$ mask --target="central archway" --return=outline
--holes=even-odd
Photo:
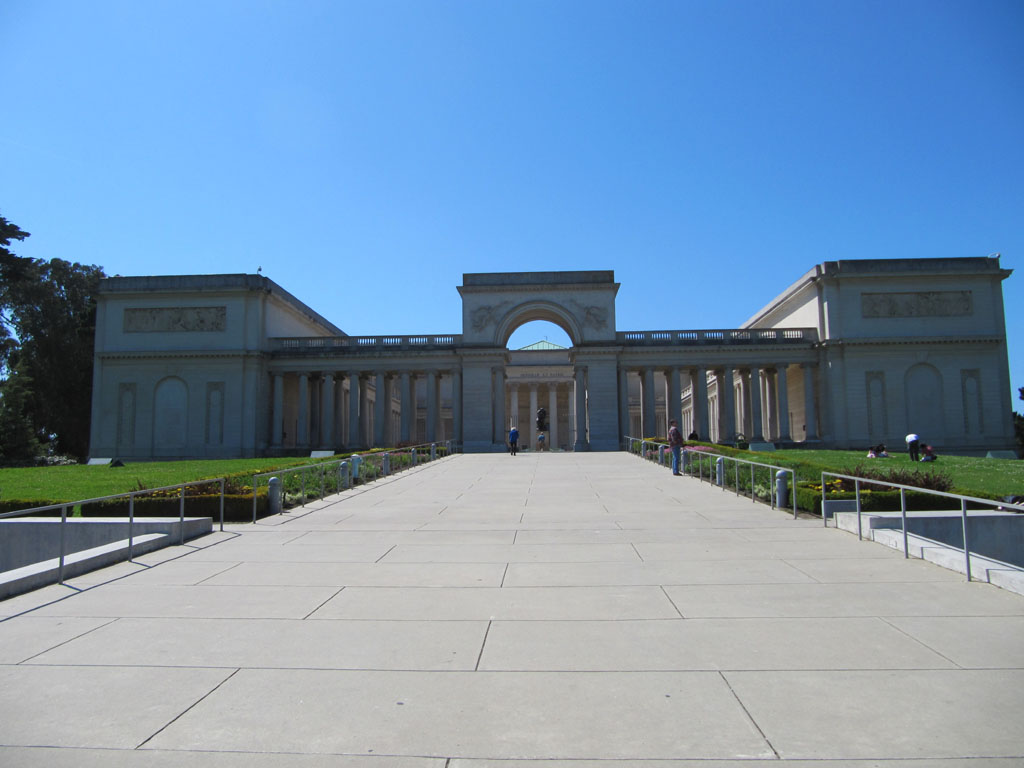
[[[551,302],[534,300],[524,302],[508,311],[496,327],[496,346],[503,347],[507,346],[509,339],[516,330],[527,323],[538,321],[549,322],[564,331],[569,338],[572,346],[577,346],[581,337],[581,332],[575,319],[565,308]]]

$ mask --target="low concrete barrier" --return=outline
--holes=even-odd
[[[208,517],[186,517],[183,525],[179,518],[138,518],[133,522],[131,548],[128,539],[129,524],[127,518],[68,518],[64,530],[65,549],[64,578],[70,578],[129,558],[129,552],[133,556],[202,536],[212,531],[212,519]],[[0,520],[0,599],[59,582],[60,532],[61,518],[12,518]]]

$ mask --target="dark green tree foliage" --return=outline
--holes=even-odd
[[[32,465],[44,451],[38,439],[29,414],[27,405],[30,395],[28,388],[29,383],[26,376],[13,376],[0,383],[0,466]]]
[[[11,241],[24,239],[30,235],[0,216],[0,375],[7,379],[6,392],[12,379],[22,379],[19,388],[24,394],[24,408],[38,438],[47,442],[50,451],[82,458],[88,451],[95,321],[95,294],[103,274],[101,268],[54,259],[49,261],[19,257],[9,250]]]

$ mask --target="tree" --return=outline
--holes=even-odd
[[[49,261],[20,257],[8,250],[12,240],[23,240],[30,235],[0,216],[0,374],[8,380],[21,379],[18,386],[25,400],[24,410],[37,436],[49,443],[49,451],[83,458],[88,451],[96,304],[95,297],[99,281],[104,276],[101,268],[55,259]]]
[[[27,376],[14,376],[0,383],[0,466],[24,465],[34,463],[43,451],[29,416],[27,405],[30,393],[27,388],[29,384]]]

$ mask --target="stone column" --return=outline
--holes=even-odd
[[[276,372],[273,376],[272,424],[272,446],[276,448],[282,446],[283,442],[284,386],[284,375]]]
[[[360,373],[354,371],[348,374],[349,384],[349,408],[348,431],[348,439],[346,447],[350,449],[358,449],[362,448],[360,440],[360,404],[361,398]]]
[[[619,418],[620,447],[625,447],[624,437],[630,436],[631,425],[630,420],[629,408],[628,371],[624,368],[620,368],[618,372]]]
[[[371,413],[369,399],[368,375],[360,375],[359,393],[360,391],[359,406],[360,417],[359,432],[359,445],[363,448],[370,448],[372,436],[370,432],[370,427]]]
[[[766,436],[771,441],[776,440],[778,435],[777,402],[775,383],[775,377],[772,371],[766,369],[764,380],[764,411],[766,416],[767,426],[767,432]]]
[[[384,431],[384,444],[392,448],[397,442],[397,436],[394,423],[393,402],[395,393],[396,379],[393,373],[386,376],[385,383],[385,403],[386,421]]]
[[[333,431],[335,448],[345,443],[344,416],[345,415],[344,408],[345,405],[343,384],[344,380],[344,373],[334,373],[334,401],[333,406],[334,414]]]
[[[387,410],[386,391],[386,374],[379,370],[375,375],[375,391],[373,437],[372,447],[383,447],[385,443],[384,436]]]
[[[751,413],[751,433],[748,439],[753,442],[764,442],[764,436],[762,410],[762,400],[761,371],[760,367],[751,367],[750,372],[749,400]]]
[[[734,375],[732,366],[726,366],[722,371],[719,381],[719,411],[720,415],[719,428],[719,442],[732,444],[735,440],[736,430],[734,386],[733,380]]]
[[[496,446],[505,446],[508,428],[507,424],[505,403],[506,399],[506,383],[504,367],[493,367],[492,372],[492,390],[494,411],[492,443]]]
[[[334,439],[334,427],[335,415],[334,410],[335,396],[334,387],[335,383],[333,374],[329,373],[324,376],[321,392],[321,413],[320,444],[322,449],[327,450],[333,449]]]
[[[438,379],[438,375],[437,371],[428,371],[426,375],[426,439],[428,443],[434,443],[437,439],[437,431],[439,411],[439,403],[438,398],[439,394]]]
[[[514,426],[518,427],[519,403],[519,387],[518,383],[511,382],[509,383],[510,395],[510,411],[509,418],[510,426]]]
[[[457,442],[462,442],[462,376],[460,370],[452,370],[452,398],[453,420],[453,432],[452,439]]]
[[[641,382],[642,433],[641,438],[655,437],[656,427],[654,369],[649,366],[643,370]]]
[[[805,441],[817,440],[816,402],[814,384],[814,372],[815,366],[811,364],[803,364],[804,376],[805,425],[806,436]]]
[[[586,429],[586,366],[577,366],[575,370],[575,432],[574,451],[585,451],[587,446]]]
[[[782,364],[777,367],[776,397],[778,412],[778,423],[777,439],[784,442],[788,442],[792,440],[790,432],[790,423],[788,405],[788,397],[787,364]]]
[[[681,376],[679,367],[673,367],[668,371],[667,418],[670,421],[674,419],[682,430],[681,380]]]
[[[410,442],[411,436],[411,422],[415,407],[415,405],[412,395],[410,371],[402,371],[400,375],[400,399],[401,403],[400,420],[400,442],[405,443]]]
[[[707,369],[702,366],[691,371],[691,377],[695,417],[696,430],[700,439],[704,441],[710,440],[710,429],[707,380]]]
[[[557,385],[553,382],[548,385],[549,403],[548,409],[550,426],[548,432],[548,450],[554,450],[557,446],[557,423],[558,419],[557,402]]]
[[[537,438],[539,431],[537,428],[537,419],[538,401],[537,384],[533,381],[529,386],[530,438],[530,450],[536,450],[537,446]]]
[[[750,369],[743,369],[740,373],[740,418],[741,424],[740,429],[748,442],[751,438],[752,432],[752,426],[750,408],[750,382],[751,380]]]
[[[296,437],[296,447],[306,447],[308,444],[308,422],[309,416],[308,393],[309,385],[308,374],[304,372],[299,375],[299,389],[298,418]]]

